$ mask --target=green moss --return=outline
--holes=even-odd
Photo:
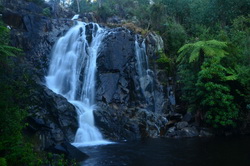
[[[45,8],[43,10],[43,15],[47,16],[48,17],[52,16],[51,15],[51,12],[49,7]]]

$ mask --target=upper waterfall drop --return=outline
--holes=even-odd
[[[95,81],[96,65],[96,61],[98,54],[98,50],[101,44],[102,40],[106,34],[105,28],[104,30],[97,24],[92,23],[88,24],[82,22],[78,22],[76,26],[72,27],[66,34],[66,35],[60,38],[57,42],[52,53],[52,58],[50,63],[48,76],[45,78],[47,87],[56,93],[61,95],[65,97],[68,101],[74,105],[78,113],[78,117],[79,127],[76,134],[74,144],[76,146],[84,146],[101,144],[105,144],[110,142],[104,140],[101,134],[98,129],[94,125],[94,119],[93,112],[95,105]],[[87,26],[92,29],[92,33],[87,32]]]

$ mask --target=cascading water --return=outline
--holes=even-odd
[[[152,83],[153,85],[153,79],[150,73],[154,73],[149,69],[148,64],[148,58],[146,52],[146,47],[145,40],[140,44],[138,41],[138,36],[136,36],[135,45],[135,49],[137,65],[137,70],[138,72],[140,85],[142,93],[148,104],[150,102],[149,100],[150,96],[152,98],[153,89]],[[151,88],[148,88],[149,87]]]
[[[61,95],[65,97],[68,101],[74,105],[77,111],[78,115],[79,123],[79,127],[77,131],[73,145],[78,146],[86,146],[90,145],[105,144],[110,142],[103,140],[102,135],[94,125],[94,121],[93,112],[94,108],[95,86],[96,61],[98,54],[98,49],[106,33],[107,32],[96,24],[89,24],[78,22],[78,24],[72,28],[67,32],[65,36],[61,37],[56,44],[53,51],[48,75],[46,78],[46,83],[47,87],[56,93]],[[92,27],[92,34],[86,34],[86,26]]]
[[[148,63],[148,59],[146,54],[146,50],[145,41],[142,42],[141,46],[141,48],[139,43],[138,41],[138,37],[136,36],[135,44],[136,58],[137,62],[137,66],[140,78],[141,77],[143,77],[147,75]]]

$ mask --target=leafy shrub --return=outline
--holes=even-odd
[[[43,10],[43,15],[47,16],[48,17],[52,16],[51,15],[51,11],[49,7],[45,8]]]
[[[164,50],[159,50],[161,51],[157,51],[159,52],[157,53],[159,57],[160,58],[156,60],[157,63],[160,69],[166,69],[164,70],[168,71],[170,62],[171,62],[170,58],[167,57],[163,51]]]
[[[1,25],[0,28],[1,29],[0,34],[0,93],[1,91],[0,100],[0,129],[0,156],[6,159],[7,164],[11,166],[18,165],[36,165],[36,156],[32,149],[32,147],[30,144],[26,143],[22,134],[22,131],[25,126],[23,121],[27,114],[26,109],[22,108],[18,106],[17,101],[21,101],[25,95],[29,93],[24,82],[18,80],[20,79],[13,76],[14,69],[12,67],[14,56],[20,54],[21,50],[14,47],[9,46],[9,30],[5,26]],[[4,163],[4,161],[2,158],[1,162]],[[22,89],[24,91],[18,91]]]
[[[121,26],[124,27],[136,33],[142,34],[144,37],[148,32],[148,31],[141,28],[132,23],[126,23]]]
[[[227,85],[229,81],[235,81],[237,77],[236,73],[222,65],[221,60],[229,54],[225,50],[227,46],[227,43],[214,40],[209,41],[200,41],[193,43],[187,44],[180,48],[178,52],[180,54],[177,61],[180,62],[179,69],[179,74],[184,87],[183,92],[184,99],[188,102],[190,109],[198,112],[203,114],[206,122],[216,128],[221,127],[235,127],[237,121],[239,117],[239,106],[235,103],[234,98],[231,93],[231,88]]]
[[[5,158],[0,158],[0,166],[7,166],[7,163]]]

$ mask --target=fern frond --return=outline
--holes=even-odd
[[[4,45],[0,45],[0,55],[5,56],[17,56],[15,55],[22,52],[22,50],[11,46]]]
[[[193,46],[193,44],[186,44],[180,48],[177,53],[180,55],[178,56],[176,61],[178,62],[182,62],[180,63],[187,61],[188,57],[186,56],[188,55],[191,50],[192,52]]]
[[[189,63],[196,61],[198,59],[200,52],[200,48],[199,47],[197,48],[193,48],[195,49],[191,52],[191,56],[189,58]]]

